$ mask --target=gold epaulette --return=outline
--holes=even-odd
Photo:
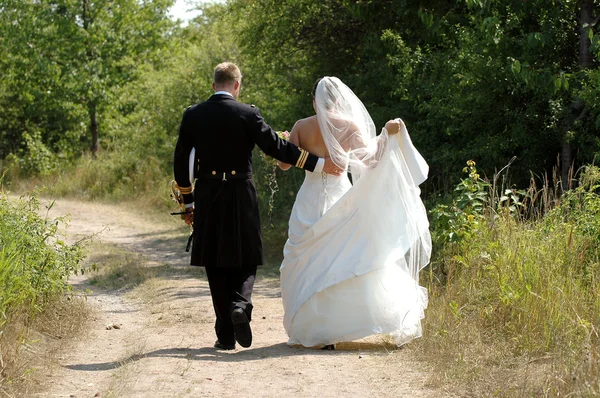
[[[309,154],[310,153],[306,151],[300,148],[299,148],[301,153],[295,166],[298,168],[304,168],[305,164]]]
[[[179,186],[178,188],[181,194],[184,195],[190,194],[194,191],[193,186],[183,187]]]

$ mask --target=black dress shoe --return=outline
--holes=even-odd
[[[234,326],[235,338],[238,343],[243,347],[247,348],[251,346],[252,342],[252,334],[250,326],[248,317],[246,313],[242,308],[236,308],[232,311],[231,318]]]
[[[214,348],[221,350],[234,350],[235,348],[235,344],[230,345],[228,344],[223,344],[218,341],[220,340],[217,340],[214,345]]]

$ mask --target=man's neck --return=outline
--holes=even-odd
[[[215,95],[222,95],[220,94],[228,95],[233,97],[233,94],[226,90],[219,90],[215,92]]]

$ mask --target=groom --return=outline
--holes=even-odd
[[[205,102],[189,107],[184,113],[174,154],[174,174],[189,213],[185,221],[194,225],[191,264],[205,267],[216,317],[215,330],[218,339],[213,347],[219,349],[234,350],[236,341],[243,347],[249,347],[253,341],[250,324],[252,309],[251,298],[257,267],[264,263],[257,194],[252,176],[252,150],[257,144],[264,153],[281,161],[310,171],[337,174],[341,173],[330,159],[321,159],[278,137],[275,131],[265,123],[257,108],[236,101],[240,91],[242,76],[236,64],[225,62],[215,66],[213,88],[215,93]],[[194,170],[195,188],[190,185],[189,165],[191,148],[195,148]]]

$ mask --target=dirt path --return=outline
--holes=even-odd
[[[76,276],[71,283],[81,288],[90,288],[89,301],[97,311],[89,333],[60,358],[58,365],[42,375],[42,380],[47,380],[47,390],[37,396],[50,397],[205,397],[435,397],[450,396],[442,391],[427,389],[428,375],[423,365],[410,361],[406,350],[397,350],[385,345],[380,337],[341,345],[336,352],[288,347],[282,323],[283,315],[278,280],[258,278],[253,299],[255,306],[252,323],[254,340],[252,348],[225,352],[212,348],[215,338],[213,327],[214,317],[207,283],[197,270],[187,266],[188,258],[183,249],[187,232],[185,226],[174,220],[165,218],[157,221],[132,209],[119,206],[60,200],[51,209],[49,216],[72,215],[68,232],[74,238],[95,233],[104,242],[113,243],[145,255],[151,264],[172,270],[148,280],[138,287],[127,292],[98,290],[90,287],[85,278]],[[106,330],[108,324],[116,324],[119,328]]]

